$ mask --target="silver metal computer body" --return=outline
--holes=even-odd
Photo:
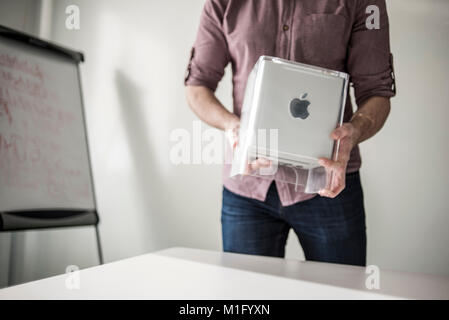
[[[330,139],[330,134],[342,120],[346,98],[349,76],[345,73],[307,65],[273,57],[261,56],[251,72],[247,84],[242,112],[242,131],[248,135],[245,140],[246,145],[250,158],[264,157],[277,160],[279,164],[291,165],[306,168],[318,167],[318,157],[332,158],[334,149],[334,140]],[[277,146],[270,137],[270,129],[277,129]]]

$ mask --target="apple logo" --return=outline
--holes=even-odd
[[[291,114],[294,118],[298,118],[305,119],[309,116],[309,113],[307,109],[310,104],[309,100],[305,100],[307,96],[307,93],[306,93],[302,95],[300,99],[296,98],[293,99],[290,103],[290,110]]]

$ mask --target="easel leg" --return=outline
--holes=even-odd
[[[16,244],[16,236],[15,232],[11,232],[10,245],[9,259],[8,276],[8,280],[7,287],[12,286],[15,282],[15,264]]]
[[[95,227],[96,235],[97,245],[99,261],[100,265],[102,265],[104,263],[102,249],[101,244],[99,231],[98,224],[96,224]]]

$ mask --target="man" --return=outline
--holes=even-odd
[[[235,130],[239,125],[239,120],[247,77],[260,55],[268,55],[349,73],[354,88],[357,110],[354,114],[348,97],[344,115],[344,124],[332,132],[332,139],[341,139],[338,160],[320,159],[320,164],[335,175],[331,187],[316,194],[305,194],[303,190],[295,191],[294,186],[246,175],[242,180],[229,178],[230,165],[224,165],[224,180],[222,214],[223,247],[226,251],[282,257],[290,227],[297,234],[307,260],[360,265],[366,265],[366,234],[363,195],[358,171],[361,165],[358,144],[376,134],[383,127],[390,110],[389,98],[395,95],[395,88],[392,58],[390,53],[388,17],[384,0],[208,0],[204,7],[196,40],[192,50],[185,80],[187,101],[198,117],[210,125],[223,130]],[[229,113],[215,96],[214,92],[228,63],[232,64],[234,113]],[[252,164],[253,169],[266,166],[264,159]]]

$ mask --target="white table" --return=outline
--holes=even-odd
[[[67,274],[60,275],[7,288],[0,290],[0,299],[377,299],[404,298],[449,299],[449,278],[435,276],[380,270],[380,289],[367,289],[365,285],[366,277],[365,268],[343,265],[301,261],[267,257],[253,256],[183,248],[172,248],[90,268],[79,271],[80,289],[67,289],[66,284]]]

